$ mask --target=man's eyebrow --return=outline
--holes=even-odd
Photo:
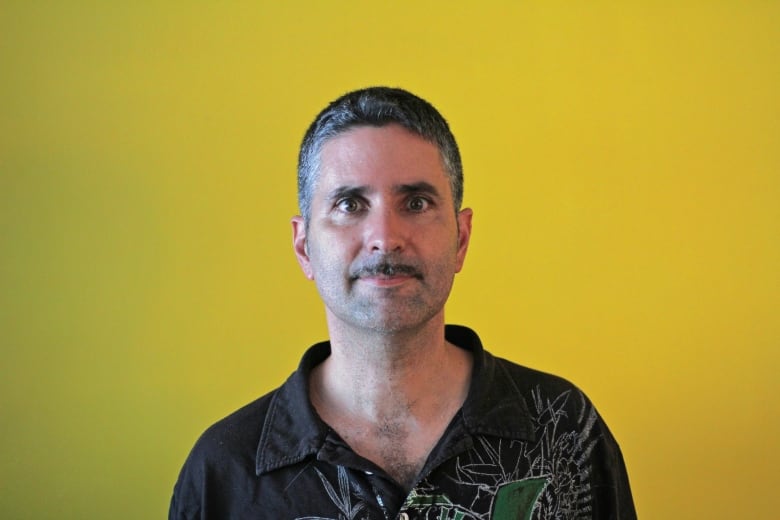
[[[355,186],[345,185],[343,186],[339,186],[335,188],[328,193],[327,200],[334,201],[344,198],[355,197],[363,197],[369,191],[367,186]]]
[[[395,191],[402,194],[412,194],[421,193],[428,194],[435,197],[440,197],[440,194],[436,187],[429,183],[424,181],[408,184],[402,184],[396,187]]]

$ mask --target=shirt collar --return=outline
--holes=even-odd
[[[309,376],[312,369],[330,355],[330,342],[321,342],[308,349],[302,359],[298,368],[273,395],[261,433],[256,456],[256,471],[258,475],[298,462],[310,456],[315,456],[323,447],[331,429],[318,416],[309,399]],[[471,386],[461,411],[465,428],[470,435],[490,435],[528,441],[534,440],[534,429],[525,400],[499,360],[483,349],[480,339],[474,331],[466,327],[448,324],[444,330],[447,341],[472,352],[474,361]]]
[[[484,350],[478,335],[467,327],[455,325],[446,325],[445,336],[448,341],[472,352],[474,363],[470,390],[462,409],[462,413],[466,429],[472,435],[484,434],[520,440],[534,441],[535,437],[533,423],[525,399],[506,369],[505,363]]]

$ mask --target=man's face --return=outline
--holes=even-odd
[[[315,281],[326,308],[329,324],[383,332],[397,332],[414,329],[436,319],[443,321],[443,309],[456,273],[463,267],[471,229],[471,210],[464,210],[456,215],[449,181],[436,146],[398,125],[381,127],[356,127],[326,142],[321,150],[319,175],[313,192],[310,220],[307,227],[300,216],[293,219],[294,244],[297,257],[306,276]]]

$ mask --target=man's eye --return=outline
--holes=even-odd
[[[417,212],[425,211],[429,207],[430,203],[428,200],[422,197],[413,197],[408,201],[407,205],[408,209],[412,211]]]
[[[360,208],[359,202],[352,198],[345,198],[338,201],[337,205],[338,209],[346,213],[353,213],[359,210]]]

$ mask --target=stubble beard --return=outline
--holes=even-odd
[[[401,332],[418,326],[428,321],[436,315],[440,309],[426,300],[420,293],[405,297],[390,294],[373,298],[366,295],[355,296],[350,307],[351,312],[349,317],[351,322],[363,329],[382,334],[389,334]]]
[[[349,272],[345,288],[339,291],[329,285],[337,282],[331,279],[322,284],[319,291],[331,313],[343,322],[353,327],[378,334],[390,334],[402,332],[422,326],[441,312],[449,295],[454,278],[436,281],[437,274],[428,277],[418,264],[400,261],[387,255],[364,262],[358,262]],[[408,283],[417,284],[414,290],[404,284],[398,287],[391,287],[373,291],[361,286],[361,277],[382,275],[391,276],[400,274],[412,277]],[[435,265],[432,269],[447,269],[442,265]],[[438,287],[431,287],[430,281],[437,283]],[[337,295],[336,299],[327,297],[328,294]]]

